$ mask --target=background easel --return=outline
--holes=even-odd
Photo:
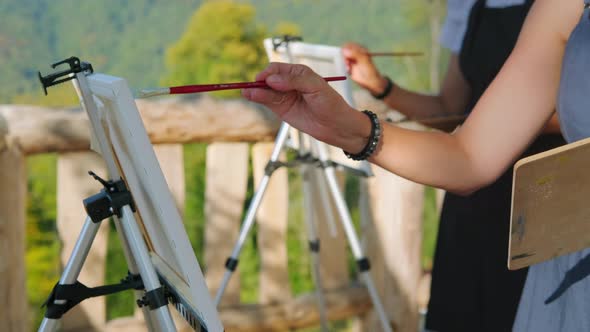
[[[321,281],[319,256],[321,245],[317,232],[317,221],[314,211],[324,211],[328,217],[326,221],[330,224],[333,236],[337,234],[335,223],[341,224],[357,266],[359,277],[369,294],[383,330],[388,332],[392,331],[390,319],[386,313],[372,277],[370,261],[364,253],[342,190],[337,183],[335,168],[341,167],[364,176],[370,176],[371,172],[367,161],[350,163],[347,159],[342,163],[335,162],[332,151],[337,150],[302,133],[283,122],[279,129],[269,162],[265,167],[265,174],[248,207],[235,245],[225,263],[226,269],[216,295],[215,300],[218,305],[222,298],[228,283],[237,266],[242,249],[252,229],[259,206],[262,201],[273,172],[278,167],[298,166],[302,180],[303,205],[305,226],[312,260],[312,275],[316,289],[317,303],[321,323],[322,331],[328,331],[329,327],[325,298]],[[304,63],[306,59],[310,59],[315,70],[334,71],[344,71],[344,62],[339,48],[300,43],[301,37],[284,36],[265,40],[265,45],[271,61],[284,60],[293,63]],[[280,153],[285,153],[288,146],[295,150],[298,158],[285,162]],[[339,90],[348,102],[352,103],[350,90],[344,81]],[[332,215],[332,204],[337,210]]]

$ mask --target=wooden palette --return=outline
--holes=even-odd
[[[508,265],[509,269],[517,269],[525,267],[586,248],[590,246],[590,138],[525,158],[517,162],[514,168],[512,207]]]

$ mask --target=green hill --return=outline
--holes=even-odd
[[[190,17],[203,1],[196,0],[104,0],[100,1],[48,0],[1,0],[0,8],[0,102],[23,101],[22,96],[32,96],[33,101],[39,99],[41,92],[36,76],[37,71],[50,72],[49,63],[74,55],[91,62],[96,70],[127,78],[132,86],[156,86],[164,74],[164,52],[182,34]],[[324,44],[337,45],[349,40],[359,41],[375,50],[410,49],[428,52],[430,33],[428,21],[430,13],[430,0],[377,0],[355,1],[327,0],[298,0],[288,1],[252,0],[243,2],[250,3],[256,7],[258,21],[270,31],[281,22],[293,22],[301,28],[305,41]],[[407,60],[380,59],[379,64],[400,81],[410,79]],[[424,87],[424,73],[419,69],[420,79],[412,78],[412,83]],[[428,56],[416,60],[417,68],[428,67]]]

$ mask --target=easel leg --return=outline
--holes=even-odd
[[[122,207],[122,228],[128,243],[131,254],[135,257],[136,261],[146,292],[154,291],[162,286],[148,253],[148,249],[131,210],[129,206]],[[176,331],[168,306],[162,306],[149,312],[155,316],[155,317],[162,331]]]
[[[152,291],[161,287],[158,277],[148,254],[147,248],[137,225],[134,220],[133,213],[129,207],[126,206],[122,208],[122,219],[121,226],[123,243],[128,244],[129,253],[128,260],[129,265],[136,265],[132,263],[137,262],[137,267],[141,276],[146,292]],[[62,275],[59,282],[60,285],[71,285],[77,282],[78,277],[100,226],[100,223],[95,223],[88,217],[87,217],[75,246]],[[167,306],[162,306],[153,310],[149,310],[149,308],[144,308],[144,312],[149,330],[170,331],[174,331],[175,327],[171,317],[170,312]],[[59,325],[59,317],[46,317],[50,315],[48,311],[40,326],[38,331],[45,332],[56,331]],[[63,305],[66,300],[56,299],[53,303]],[[131,258],[135,256],[135,260]],[[154,328],[158,325],[158,329]]]
[[[364,255],[361,248],[359,240],[355,231],[351,217],[346,203],[337,183],[334,167],[329,164],[326,146],[313,138],[312,141],[318,154],[320,161],[324,164],[323,173],[327,182],[335,204],[352,252],[356,260],[362,277],[371,298],[373,306],[377,313],[381,323],[384,332],[393,332],[387,315],[377,292],[373,281],[370,275],[370,265],[369,261]]]
[[[128,269],[130,274],[138,276],[139,272],[136,261],[131,253],[124,231],[121,224],[121,220],[115,216],[113,218],[115,227],[117,231],[117,234],[121,243],[124,255],[127,263]],[[150,311],[148,307],[145,306],[141,308],[145,322],[148,331],[153,332],[157,331],[156,327],[157,325],[155,318]],[[134,290],[134,296],[135,300],[141,299],[143,295],[143,291]]]
[[[215,298],[216,305],[219,305],[226,287],[237,266],[239,255],[242,249],[243,244],[254,223],[254,219],[262,201],[265,192],[268,186],[274,168],[273,164],[277,162],[280,154],[284,147],[290,132],[293,136],[293,132],[288,124],[282,123],[278,133],[264,177],[261,180],[257,190],[248,209],[236,244],[231,255],[226,262],[226,271]],[[307,202],[305,210],[311,213],[306,219],[308,236],[313,263],[312,267],[318,300],[320,315],[323,331],[328,331],[328,325],[325,302],[322,292],[319,265],[319,244],[312,218],[313,211],[309,199],[311,199],[311,184],[309,180],[309,173],[311,170],[307,164],[301,167],[304,186],[304,191],[303,195]],[[300,135],[299,145],[304,144]]]
[[[79,275],[83,265],[88,255],[89,251],[101,224],[92,222],[90,218],[86,217],[83,227],[77,240],[71,255],[65,267],[58,284],[71,284],[75,283]],[[38,331],[43,332],[56,331],[59,324],[59,319],[52,319],[47,317],[43,319]],[[63,300],[56,300],[56,303],[63,304]]]
[[[320,270],[320,242],[317,234],[314,215],[314,209],[312,194],[311,172],[314,171],[307,165],[302,165],[301,170],[303,181],[303,191],[304,207],[306,228],[309,245],[310,254],[312,259],[312,274],[314,281],[322,331],[326,332],[329,331],[329,323],[327,318],[325,297],[324,299]]]
[[[238,264],[238,258],[247,237],[255,221],[255,217],[269,183],[271,174],[274,170],[273,165],[277,162],[289,134],[289,125],[283,122],[280,127],[275,142],[267,168],[263,177],[260,182],[257,190],[254,194],[241,227],[239,235],[230,257],[226,260],[226,270],[219,288],[215,297],[215,305],[219,306],[222,297],[228,284],[230,279]]]

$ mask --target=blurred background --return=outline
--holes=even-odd
[[[248,81],[268,62],[262,43],[263,38],[286,34],[301,35],[305,42],[338,46],[347,41],[356,41],[375,51],[421,51],[425,56],[414,58],[376,58],[377,65],[399,84],[420,91],[437,90],[448,55],[438,46],[438,33],[445,14],[445,0],[307,0],[277,1],[121,0],[85,1],[63,0],[0,0],[0,104],[24,104],[57,107],[77,105],[78,101],[71,86],[67,84],[53,88],[48,96],[44,96],[36,72],[50,73],[49,64],[73,55],[92,63],[96,71],[126,78],[132,88],[172,85]],[[56,230],[56,154],[45,154],[27,157],[26,265],[28,301],[31,315],[31,328],[36,327],[42,316],[40,306],[59,277],[60,271],[59,254],[61,246]],[[185,224],[200,262],[203,256],[204,198],[206,144],[188,144],[183,147],[186,183]],[[288,239],[289,277],[293,295],[313,291],[307,246],[302,234],[299,186],[296,172],[291,172]],[[241,301],[256,302],[258,282],[258,253],[253,234],[241,256]],[[423,221],[424,229],[422,268],[428,273],[431,265],[437,226],[437,216],[434,191],[429,188],[425,192]],[[126,267],[118,241],[109,241],[107,260],[106,282],[117,282]],[[107,320],[132,315],[134,310],[132,294],[124,293],[107,297]],[[358,204],[353,198],[359,186],[353,179],[346,182],[346,193],[354,218],[358,213]],[[212,94],[216,98],[225,99],[238,98],[237,91]],[[343,320],[334,327],[341,331],[349,331],[349,322]],[[246,205],[253,192],[250,178]],[[350,265],[353,271],[355,261],[351,258]]]

